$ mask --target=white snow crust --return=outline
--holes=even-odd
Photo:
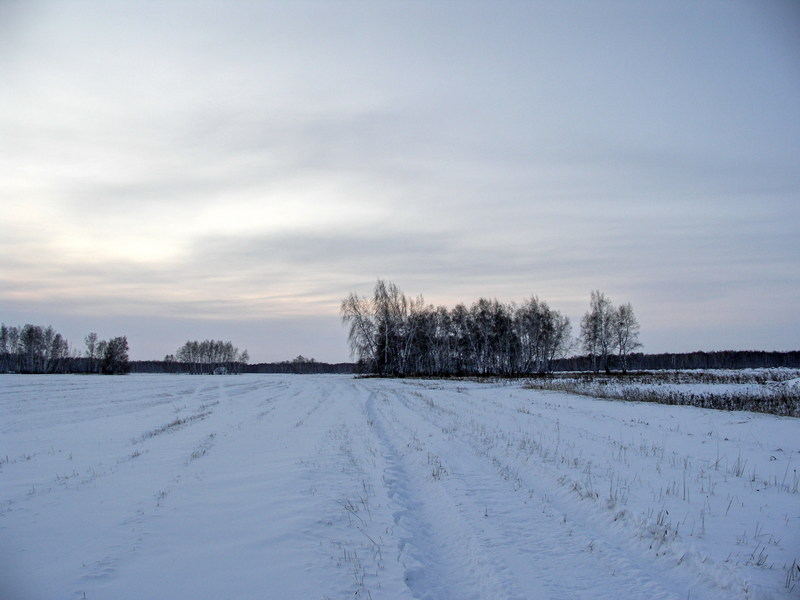
[[[134,375],[123,377],[1,375],[0,380],[0,598],[9,600],[190,598],[195,599],[509,599],[779,599],[800,597],[800,494],[800,420],[745,412],[731,413],[686,407],[616,402],[523,388],[516,383],[359,379],[343,376],[250,375],[232,376]]]

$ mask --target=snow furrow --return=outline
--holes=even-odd
[[[473,527],[460,511],[456,503],[436,481],[435,463],[429,473],[422,459],[423,448],[420,441],[401,429],[392,409],[394,397],[371,393],[366,410],[374,422],[387,465],[386,480],[390,496],[396,509],[395,522],[403,533],[399,543],[400,559],[406,569],[406,581],[415,598],[428,599],[460,599],[479,598],[514,599],[523,597],[507,569],[497,561],[490,548],[482,545]]]
[[[664,581],[662,574],[652,571],[647,563],[623,546],[610,543],[597,529],[593,522],[572,507],[560,507],[556,499],[557,481],[548,481],[550,474],[540,471],[525,475],[507,464],[478,442],[459,432],[444,442],[435,436],[436,425],[426,432],[420,428],[424,422],[440,421],[448,414],[458,421],[461,417],[433,405],[429,398],[409,403],[409,396],[398,395],[399,402],[407,408],[406,418],[419,428],[421,439],[432,439],[430,446],[440,457],[440,461],[447,473],[441,483],[467,521],[480,524],[480,546],[491,550],[511,571],[506,577],[519,582],[526,598],[608,598],[629,597],[642,593],[651,598],[676,598],[674,580]],[[565,564],[577,575],[564,578]],[[446,431],[457,432],[457,427],[444,425]]]

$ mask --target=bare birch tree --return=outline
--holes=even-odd
[[[640,326],[630,303],[626,303],[617,308],[614,315],[613,328],[613,342],[618,354],[622,370],[627,372],[627,358],[630,353],[643,345],[639,341]]]

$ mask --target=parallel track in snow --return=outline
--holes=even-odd
[[[372,394],[368,402],[387,461],[393,498],[402,509],[400,523],[410,532],[402,542],[402,558],[409,557],[408,582],[416,598],[597,598],[644,597],[665,600],[676,597],[676,588],[682,584],[688,591],[694,583],[691,578],[653,567],[652,557],[643,556],[640,549],[629,543],[618,543],[611,532],[595,524],[592,513],[576,512],[573,504],[559,502],[557,477],[537,463],[528,463],[523,471],[501,461],[477,438],[459,426],[465,415],[436,406],[436,393],[409,394],[396,388],[392,392]],[[728,598],[729,591],[714,593],[706,589],[704,598]],[[483,416],[483,409],[470,417]]]

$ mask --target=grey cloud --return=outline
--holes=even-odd
[[[51,188],[66,208],[112,214],[121,205],[133,205],[144,210],[173,205],[191,208],[219,202],[238,193],[245,192],[267,196],[273,191],[293,186],[302,188],[315,180],[344,180],[375,189],[382,188],[391,194],[393,187],[407,188],[409,179],[421,179],[427,174],[414,163],[421,160],[419,143],[410,132],[409,117],[378,111],[347,115],[337,114],[310,115],[301,113],[275,114],[267,112],[257,114],[195,115],[186,122],[170,125],[158,131],[134,131],[123,140],[85,147],[75,132],[65,135],[86,152],[76,151],[75,157],[96,152],[106,156],[115,156],[121,168],[114,174],[101,172],[89,178],[52,174]],[[48,144],[57,144],[47,133],[41,133],[43,147],[35,148],[39,156],[48,156]],[[62,157],[63,165],[69,165],[73,159]],[[148,142],[141,138],[153,135]]]
[[[440,235],[417,232],[376,231],[370,232],[344,231],[339,233],[324,231],[297,231],[274,234],[267,234],[248,236],[211,236],[197,240],[191,256],[194,263],[207,265],[213,269],[223,269],[229,266],[234,269],[258,268],[262,265],[284,265],[289,270],[307,269],[314,272],[331,268],[357,270],[360,265],[376,265],[383,260],[389,268],[405,264],[416,264],[435,256],[446,256],[451,253],[448,244],[453,234]]]

